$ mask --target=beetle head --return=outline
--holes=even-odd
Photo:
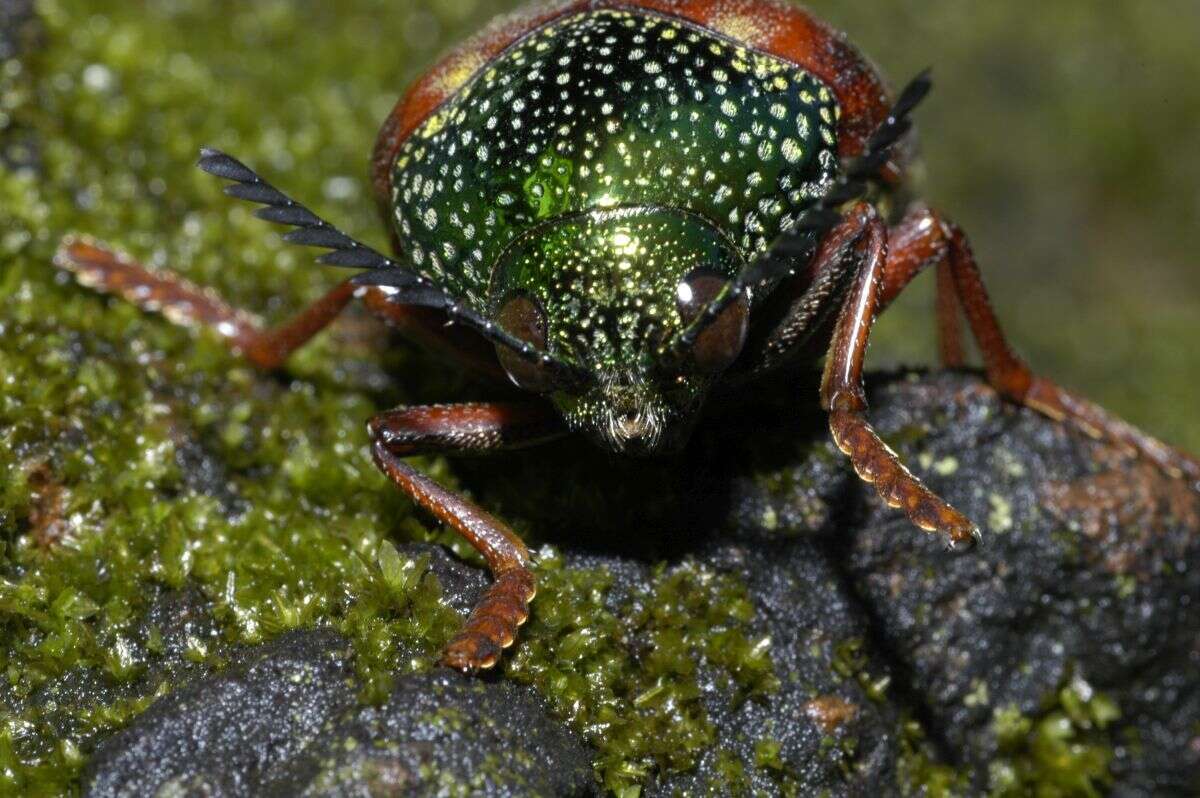
[[[493,272],[490,289],[492,317],[501,328],[570,365],[585,378],[564,382],[534,363],[499,347],[499,358],[516,385],[549,395],[569,425],[611,451],[636,455],[658,454],[680,448],[686,441],[710,387],[741,352],[748,322],[748,298],[733,304],[683,353],[666,346],[743,267],[741,256],[721,232],[702,218],[682,211],[645,207],[600,210],[554,220],[527,232],[507,249]]]

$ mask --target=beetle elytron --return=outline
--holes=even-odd
[[[466,671],[493,666],[524,620],[536,588],[526,547],[505,524],[416,471],[400,458],[420,452],[486,453],[579,432],[618,454],[653,455],[682,447],[708,393],[745,384],[763,373],[827,357],[820,395],[835,442],[887,503],[955,545],[976,538],[977,527],[914,478],[868,425],[862,379],[864,354],[873,321],[919,271],[936,266],[941,360],[950,367],[963,364],[959,310],[979,343],[989,383],[1005,397],[1138,451],[1172,474],[1200,481],[1200,462],[1147,437],[1030,371],[1006,345],[963,232],[940,215],[918,204],[890,221],[884,211],[903,183],[910,140],[908,115],[930,84],[921,76],[892,105],[879,75],[845,40],[804,11],[779,0],[569,0],[500,19],[425,74],[398,104],[383,126],[373,157],[373,186],[394,241],[394,260],[350,239],[225,154],[205,149],[199,166],[229,181],[228,194],[262,204],[260,217],[295,227],[286,239],[331,250],[321,261],[362,270],[281,328],[262,331],[246,315],[169,273],[150,271],[85,239],[65,240],[56,262],[86,285],[164,313],[173,321],[211,327],[260,368],[276,368],[355,298],[421,344],[432,345],[481,375],[505,378],[533,394],[527,403],[480,403],[398,408],[369,421],[375,463],[412,499],[465,536],[486,558],[496,580],[444,654],[445,663]]]

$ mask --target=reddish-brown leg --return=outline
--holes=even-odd
[[[224,302],[214,291],[197,286],[168,271],[161,270],[151,271],[124,255],[116,253],[93,241],[69,237],[63,241],[55,258],[57,267],[74,273],[80,283],[101,293],[117,295],[145,310],[160,313],[174,323],[185,326],[200,326],[212,329],[224,338],[230,346],[260,368],[273,370],[283,364],[291,354],[331,322],[346,306],[355,294],[355,287],[344,281],[281,327],[262,330],[253,316]]]
[[[930,265],[937,265],[936,319],[941,363],[948,368],[961,368],[965,361],[958,304],[948,257],[950,245],[942,236],[935,234],[936,222],[924,206],[916,206],[908,212],[902,220],[888,231],[888,254],[880,300],[880,311],[888,307],[914,277]]]
[[[361,296],[368,310],[396,328],[412,342],[453,360],[479,375],[508,385],[508,381],[498,364],[492,346],[469,329],[447,326],[445,315],[435,310],[399,304],[378,288],[357,289],[347,281],[340,284],[288,322],[276,328],[263,330],[253,315],[227,304],[213,290],[199,287],[167,270],[149,270],[124,254],[116,253],[94,241],[70,236],[62,241],[54,263],[60,268],[72,272],[80,283],[101,293],[117,295],[147,311],[158,312],[177,325],[207,327],[223,337],[232,349],[267,371],[282,366],[290,355],[333,321],[355,296]]]
[[[443,664],[468,672],[494,667],[504,649],[513,643],[519,626],[527,620],[529,603],[536,591],[527,548],[511,528],[464,498],[450,492],[399,458],[421,452],[447,450],[482,452],[530,445],[564,433],[550,406],[506,404],[465,404],[398,409],[375,417],[369,425],[373,456],[380,469],[418,504],[464,537],[486,560],[495,580],[471,613],[462,631],[445,648]]]
[[[401,304],[379,288],[369,288],[362,294],[364,306],[372,313],[400,332],[406,339],[443,358],[454,362],[473,374],[498,384],[512,386],[506,373],[500,366],[493,345],[472,330],[460,325],[451,325],[443,311],[417,306]]]
[[[496,580],[473,610],[462,632],[446,647],[444,663],[468,672],[491,667],[515,637],[517,628],[526,618],[535,587],[526,547],[507,525],[413,469],[399,458],[424,452],[486,453],[538,444],[566,433],[557,414],[546,404],[469,404],[400,408],[376,416],[369,425],[374,462],[413,499],[460,533],[484,556]],[[225,303],[214,292],[196,286],[167,271],[152,271],[94,242],[71,238],[64,240],[54,263],[75,274],[81,283],[103,293],[121,296],[144,310],[159,312],[176,324],[211,327],[255,364],[268,369],[280,366],[289,355],[332,321],[356,294],[355,286],[344,282],[284,326],[262,331],[252,316]],[[418,340],[454,356],[485,373],[497,371],[489,348],[484,351],[450,332],[443,335],[444,318],[396,304],[377,288],[363,292],[368,308]]]
[[[939,320],[943,344],[943,361],[955,366],[962,363],[962,351],[957,332],[957,306],[961,305],[981,352],[989,383],[1006,398],[1025,405],[1055,419],[1068,421],[1090,436],[1108,440],[1151,461],[1169,475],[1200,481],[1200,461],[1143,433],[1094,404],[1063,389],[1051,381],[1036,375],[1009,347],[993,311],[970,245],[961,229],[927,208],[916,208],[906,218],[902,226],[910,235],[892,238],[882,305],[886,306],[924,265],[937,263]],[[947,338],[953,341],[947,358]]]
[[[820,260],[856,255],[860,263],[854,283],[847,295],[836,325],[821,386],[822,405],[829,413],[831,430],[835,443],[848,456],[862,480],[873,484],[888,506],[904,510],[912,522],[923,529],[946,535],[951,545],[966,544],[978,538],[978,529],[964,516],[923,485],[900,461],[895,452],[882,442],[866,419],[867,404],[862,379],[865,354],[872,326],[879,312],[884,289],[888,256],[887,230],[872,206],[862,202],[848,212],[843,221],[826,237],[816,257]]]
[[[798,359],[804,355],[815,356],[825,353],[809,351],[811,344],[820,340],[821,330],[827,330],[840,306],[838,299],[847,291],[857,265],[854,258],[842,257],[833,249],[796,271],[798,276],[775,291],[762,310],[756,310],[756,325],[751,330],[744,352],[744,373],[733,375],[752,377]],[[949,249],[948,243],[927,233],[932,222],[924,208],[917,208],[888,232],[888,261],[884,271],[880,302],[881,308],[888,306],[916,275],[931,265],[938,264],[937,322],[941,360],[945,367],[961,367],[964,362],[960,316],[947,254]]]
[[[567,434],[560,415],[548,405],[532,402],[467,403],[403,407],[379,414],[370,423],[370,438],[382,442],[392,454],[402,457],[430,453],[449,453],[457,455],[486,454],[538,445]]]

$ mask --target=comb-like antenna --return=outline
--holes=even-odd
[[[216,149],[203,148],[197,165],[205,172],[233,182],[224,188],[225,194],[267,206],[255,211],[255,217],[296,228],[282,237],[290,243],[332,250],[317,259],[322,264],[367,270],[352,279],[355,285],[385,287],[395,302],[444,310],[451,323],[461,323],[472,328],[494,343],[506,347],[524,359],[556,372],[555,380],[566,386],[586,379],[586,372],[562,361],[507,332],[462,303],[425,277],[413,272],[369,246],[350,237],[277,189],[240,161]]]
[[[197,165],[205,172],[234,182],[223,189],[227,195],[267,206],[254,211],[254,215],[260,219],[297,228],[283,235],[284,240],[291,243],[333,250],[316,259],[321,263],[349,268],[402,270],[399,264],[376,250],[353,239],[277,189],[240,161],[216,149],[203,148]],[[413,284],[428,282],[421,276],[406,272]]]
[[[848,163],[832,187],[821,199],[808,209],[772,243],[769,249],[743,267],[742,271],[721,290],[684,330],[680,331],[663,349],[678,355],[690,348],[701,332],[719,316],[721,312],[745,292],[748,287],[780,277],[801,257],[813,252],[820,235],[833,227],[841,220],[840,207],[865,195],[869,181],[875,177],[891,156],[893,148],[912,127],[910,114],[932,88],[930,69],[926,69],[914,78],[905,88],[885,119],[873,133],[862,156]]]

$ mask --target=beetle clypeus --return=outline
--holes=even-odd
[[[820,395],[836,444],[887,503],[954,545],[975,540],[978,528],[913,477],[870,427],[862,384],[864,354],[873,321],[919,271],[936,266],[941,362],[962,365],[960,309],[980,347],[988,381],[1002,396],[1135,450],[1172,474],[1200,480],[1200,464],[1035,375],[1010,350],[994,316],[965,236],[953,223],[919,204],[884,220],[906,172],[911,111],[930,85],[920,76],[892,104],[878,74],[844,39],[802,10],[778,0],[578,0],[532,7],[497,21],[422,77],[386,119],[372,158],[374,187],[397,253],[394,260],[352,240],[224,153],[203,150],[200,168],[231,181],[227,193],[264,205],[260,217],[295,227],[286,240],[328,249],[321,262],[362,269],[283,327],[265,331],[211,294],[165,272],[151,272],[87,239],[66,239],[56,262],[86,285],[164,313],[173,321],[210,327],[264,370],[278,367],[355,298],[420,343],[437,347],[483,377],[507,378],[535,396],[524,403],[480,403],[398,408],[371,419],[368,432],[376,464],[417,503],[465,536],[486,558],[495,581],[444,654],[445,662],[464,671],[490,667],[513,641],[536,589],[527,548],[507,525],[408,466],[402,458],[420,452],[485,453],[581,432],[614,452],[651,456],[683,445],[707,395],[747,384],[765,373],[826,358]]]

